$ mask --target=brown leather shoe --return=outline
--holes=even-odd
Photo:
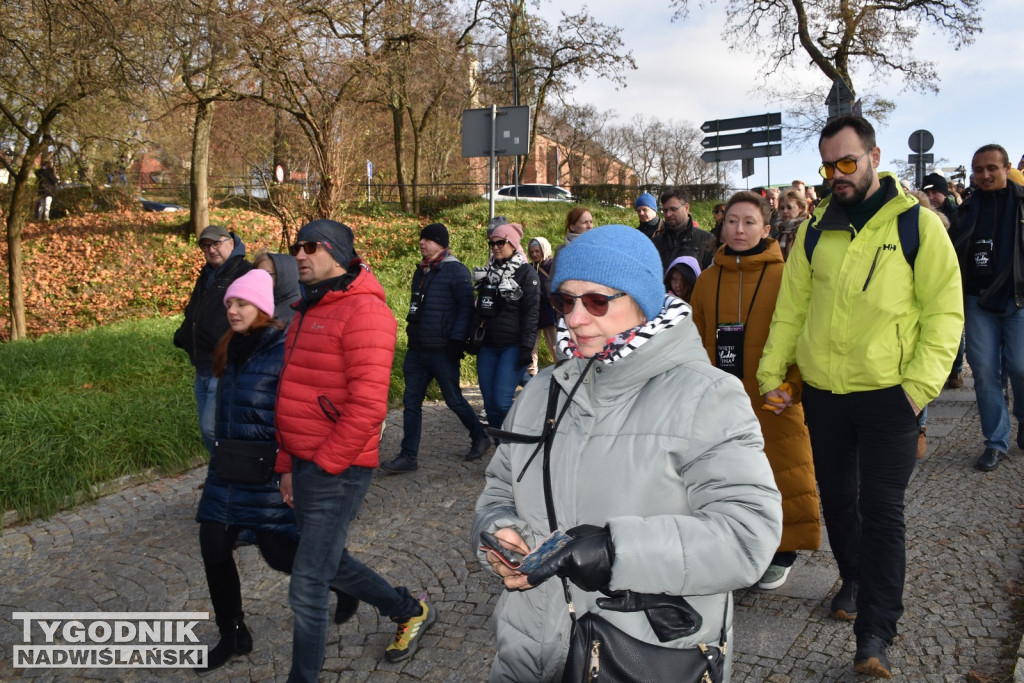
[[[922,459],[927,454],[927,450],[926,429],[921,427],[920,430],[917,444],[916,459]]]
[[[946,385],[946,388],[952,389],[961,388],[964,386],[964,382],[962,378],[961,373],[952,373],[948,378]]]

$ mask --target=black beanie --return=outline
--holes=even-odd
[[[427,239],[437,244],[446,249],[449,247],[449,235],[447,227],[441,223],[432,223],[423,228],[420,233],[420,239]]]
[[[332,257],[347,270],[355,257],[353,233],[347,225],[327,219],[319,219],[308,223],[301,228],[297,234],[296,241],[317,242],[323,244]]]

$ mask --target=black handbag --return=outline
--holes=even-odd
[[[587,612],[575,622],[571,638],[568,657],[562,678],[563,683],[581,683],[595,681],[618,683],[655,683],[660,682],[687,683],[718,683],[722,681],[725,646],[724,624],[721,647],[699,644],[693,648],[679,649],[660,646],[645,642],[628,635],[599,615]]]
[[[483,345],[485,334],[485,320],[481,319],[480,323],[471,333],[466,343],[466,352],[472,355],[477,355],[482,347]]]
[[[723,664],[727,647],[726,634],[729,600],[726,596],[719,644],[710,646],[702,643],[692,648],[672,648],[651,644],[628,635],[597,614],[588,612],[581,617],[576,617],[568,581],[563,578],[562,584],[572,623],[568,657],[562,676],[562,683],[583,683],[593,681],[617,683],[720,683],[723,679]],[[492,435],[507,440],[539,444],[523,468],[524,472],[538,452],[543,451],[542,469],[546,510],[551,531],[557,528],[550,474],[551,445],[558,427],[575,393],[596,359],[591,359],[567,398],[560,414],[557,410],[559,388],[551,378],[544,430],[539,437],[528,437],[498,430],[487,430]],[[681,596],[646,596],[663,608],[678,609],[686,618],[681,622],[664,621],[666,611],[644,610],[645,595],[632,593],[638,611],[646,611],[648,619],[660,639],[665,630],[684,629],[682,633],[695,631],[700,625],[700,617]]]
[[[258,485],[268,483],[274,474],[274,467],[278,448],[276,442],[267,442],[225,439],[220,439],[215,442],[213,462],[214,473],[225,482],[239,484]]]

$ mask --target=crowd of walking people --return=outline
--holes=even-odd
[[[1007,454],[1013,416],[1018,422],[1016,444],[1024,449],[1024,403],[1008,408],[1003,388],[1024,391],[1024,180],[999,145],[984,145],[974,154],[972,187],[959,189],[937,173],[926,177],[918,197],[881,166],[872,124],[855,115],[830,120],[819,136],[822,184],[738,192],[714,208],[712,230],[698,226],[683,188],[636,198],[638,226],[596,225],[590,209],[575,205],[565,218],[563,244],[555,246],[505,218],[487,230],[487,262],[472,270],[451,253],[448,227],[436,222],[419,230],[421,261],[410,275],[410,305],[406,312],[402,449],[382,463],[379,450],[398,326],[378,280],[357,254],[351,229],[326,218],[303,225],[287,254],[259,253],[250,265],[240,236],[212,225],[198,237],[205,260],[174,341],[193,361],[200,432],[212,458],[198,511],[200,545],[220,640],[209,652],[210,670],[253,650],[232,550],[240,539],[257,545],[268,566],[291,575],[289,597],[294,617],[291,681],[317,681],[327,641],[330,594],[336,594],[335,624],[345,623],[364,601],[395,622],[396,635],[383,654],[394,663],[413,657],[437,610],[348,554],[345,540],[377,466],[395,476],[418,471],[423,402],[432,380],[468,432],[467,462],[481,459],[494,447],[475,512],[472,542],[480,561],[506,587],[496,607],[493,681],[583,680],[589,674],[620,680],[729,680],[733,589],[775,590],[786,583],[801,550],[818,550],[824,521],[841,583],[828,612],[853,624],[855,672],[891,679],[887,650],[898,632],[906,570],[904,493],[926,438],[925,409],[945,386],[961,386],[965,348],[974,380],[986,443],[974,466],[991,472]],[[466,354],[475,355],[487,429],[461,392],[459,369]],[[541,349],[554,363],[541,369]]]

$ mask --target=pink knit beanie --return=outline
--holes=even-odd
[[[515,223],[510,223],[498,227],[491,235],[490,238],[500,238],[508,240],[513,246],[517,252],[522,253],[524,251],[521,245],[521,240],[523,236],[523,225]]]
[[[244,300],[254,305],[269,316],[273,317],[275,312],[274,289],[273,277],[266,271],[261,269],[253,269],[230,284],[225,293],[223,301],[226,308],[229,298],[236,298]]]

